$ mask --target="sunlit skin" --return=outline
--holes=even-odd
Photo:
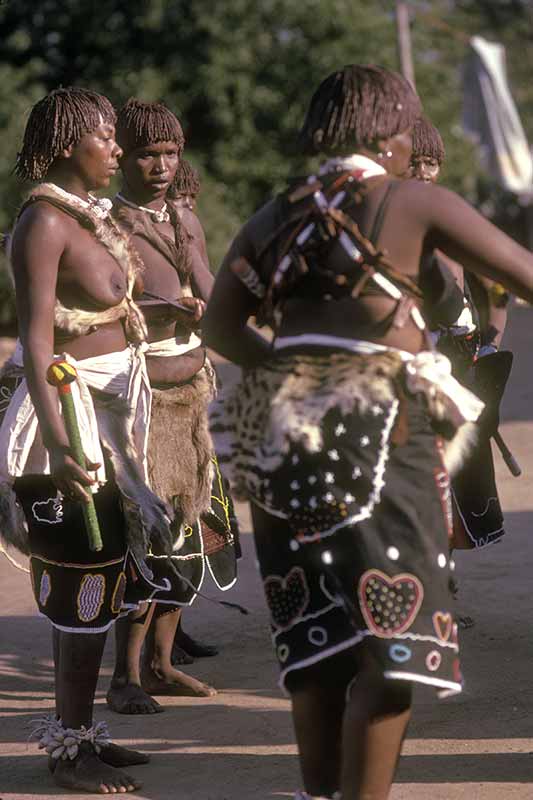
[[[137,203],[152,208],[161,208],[164,204],[167,191],[175,176],[179,165],[180,155],[180,149],[174,141],[163,141],[134,149],[121,159],[121,166],[123,177],[123,183],[122,194]]]
[[[189,253],[192,263],[191,281],[195,297],[182,297],[180,280],[176,268],[142,236],[133,236],[132,240],[143,261],[151,267],[142,275],[145,290],[161,297],[178,300],[180,304],[191,308],[192,314],[181,314],[170,307],[165,310],[149,313],[149,341],[159,341],[173,336],[177,322],[185,328],[193,329],[197,327],[203,315],[213,280],[203,255],[195,245],[197,231],[183,220],[187,232],[190,237]],[[166,194],[179,168],[180,150],[176,142],[164,141],[137,148],[121,158],[120,162],[123,179],[121,195],[137,205],[160,211],[166,203]],[[204,353],[202,348],[197,348],[184,356],[148,359],[149,376],[154,385],[175,385],[191,378],[203,365]],[[157,223],[157,229],[160,234],[174,241],[175,231],[170,222]],[[196,215],[189,212],[201,229]]]
[[[362,655],[354,653],[359,669],[348,698],[337,678],[342,661],[340,655],[300,670],[298,689],[290,697],[305,788],[312,795],[331,796],[339,787],[343,797],[382,800],[388,796],[410,711],[410,684],[385,680],[370,658],[367,664]],[[349,213],[364,235],[369,236],[387,188],[395,183],[376,246],[385,251],[396,269],[416,280],[421,266],[438,249],[477,274],[495,279],[530,302],[533,298],[533,254],[504,235],[459,196],[431,182],[404,178],[409,176],[411,155],[408,135],[375,143],[362,152],[384,167],[389,177],[369,178],[361,202],[350,207]],[[249,370],[272,356],[271,344],[247,323],[260,309],[260,301],[244,286],[231,268],[236,259],[243,258],[267,281],[277,265],[275,248],[261,251],[262,244],[279,234],[278,206],[269,201],[238,232],[219,270],[203,323],[204,342],[229,360]],[[322,334],[350,339],[364,339],[417,354],[427,346],[424,338],[411,321],[384,334],[372,332],[392,312],[395,302],[384,296],[346,297],[336,301],[333,313],[322,299],[303,297],[296,288],[285,301],[277,335]],[[259,539],[292,539],[293,533],[284,521],[271,515],[252,503],[254,530]],[[333,252],[330,267],[335,267]]]
[[[195,696],[209,696],[216,693],[211,687],[174,668],[172,664],[172,648],[181,613],[179,608],[169,612],[166,605],[152,604],[142,623],[134,621],[142,617],[146,609],[135,612],[116,625],[116,662],[112,681],[107,696],[109,707],[121,713],[152,714],[165,710],[147,693]],[[192,269],[191,281],[194,297],[181,297],[182,288],[176,265],[170,261],[145,237],[133,234],[132,241],[144,263],[143,282],[146,291],[190,307],[194,314],[185,316],[176,312],[171,306],[162,307],[157,313],[146,313],[149,342],[171,338],[184,329],[195,329],[202,318],[213,280],[209,268],[203,231],[198,218],[189,210],[189,220],[179,215],[187,233],[187,240]],[[120,194],[132,203],[160,211],[167,202],[166,193],[174,178],[179,165],[179,149],[175,143],[166,141],[135,149],[121,159],[123,181]],[[198,347],[183,355],[146,359],[151,385],[161,389],[179,385],[191,380],[204,365],[205,353],[203,347]],[[154,222],[155,232],[175,242],[175,230],[170,222]],[[144,651],[141,671],[141,653],[145,639]]]
[[[110,323],[85,336],[58,339],[54,330],[54,308],[57,297],[67,304],[88,310],[109,308],[117,304],[125,295],[126,285],[122,269],[103,246],[71,216],[46,202],[37,202],[22,213],[13,234],[12,261],[15,281],[19,332],[24,348],[25,371],[32,400],[38,416],[40,431],[50,456],[52,480],[66,497],[85,501],[93,478],[76,464],[69,454],[69,445],[62,418],[58,410],[57,393],[46,383],[45,374],[55,352],[67,352],[79,359],[123,350],[127,344],[121,322]],[[106,634],[80,634],[54,630],[54,647],[56,711],[65,726],[77,729],[92,726],[94,696]],[[81,140],[65,149],[52,165],[45,179],[86,201],[90,192],[108,187],[122,152],[114,138],[114,125],[102,121],[95,130],[84,135]],[[139,782],[113,768],[109,764],[126,766],[136,762],[131,752],[113,745],[98,756],[86,745],[76,761],[61,761],[55,765],[54,780],[61,786],[84,792],[121,793],[141,787]],[[88,464],[89,472],[97,465]]]
[[[416,157],[411,160],[412,176],[425,182],[437,183],[440,172],[440,165],[437,159],[426,157]]]

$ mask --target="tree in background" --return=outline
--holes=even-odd
[[[0,154],[0,227],[8,228],[22,193],[10,173],[28,109],[39,95],[59,85],[78,84],[103,92],[118,105],[133,94],[149,100],[163,99],[183,121],[188,143],[186,152],[201,173],[203,185],[198,207],[206,230],[214,268],[241,221],[283,184],[286,177],[308,167],[294,150],[295,137],[314,85],[337,66],[356,61],[375,62],[397,69],[396,40],[393,0],[231,0],[101,0],[97,3],[73,0],[6,0],[0,7],[0,130],[3,145]],[[445,182],[473,200],[478,174],[474,150],[461,133],[461,66],[466,55],[468,36],[478,34],[501,41],[507,48],[512,87],[528,134],[533,137],[533,50],[530,46],[533,16],[528,2],[517,0],[413,0],[413,40],[417,87],[427,112],[443,133],[447,150]]]

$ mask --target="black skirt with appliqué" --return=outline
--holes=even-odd
[[[433,685],[442,696],[462,690],[456,625],[453,618],[448,543],[451,522],[449,478],[442,459],[441,446],[431,426],[423,398],[397,394],[399,367],[386,366],[369,375],[368,358],[346,354],[334,360],[301,356],[285,357],[247,374],[220,413],[214,412],[212,430],[235,482],[246,489],[252,502],[283,522],[274,535],[267,532],[255,535],[258,559],[271,619],[273,642],[280,666],[283,687],[289,674],[351,648],[369,648],[385,677]]]

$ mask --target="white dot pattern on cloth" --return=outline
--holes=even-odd
[[[333,484],[335,480],[335,475],[331,472],[326,472],[324,478],[326,483],[329,484]]]
[[[391,560],[396,561],[399,559],[400,553],[397,547],[392,546],[387,549],[386,553],[387,557]]]
[[[437,559],[439,567],[443,568],[447,566],[447,561],[446,556],[443,553],[439,554],[438,559]]]
[[[340,456],[339,455],[338,451],[336,449],[332,449],[328,451],[328,456],[330,460],[335,461],[339,461]]]
[[[367,447],[370,442],[370,440],[368,436],[365,435],[360,438],[360,443],[361,447]]]

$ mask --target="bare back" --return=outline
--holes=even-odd
[[[376,213],[389,184],[394,183],[395,187],[387,207],[377,245],[385,250],[395,269],[415,279],[419,276],[421,267],[426,268],[427,257],[437,248],[470,270],[500,282],[513,292],[529,300],[533,300],[533,255],[507,237],[458,196],[446,189],[414,180],[369,179],[367,192],[361,204],[352,208],[350,214],[366,236],[370,235]],[[275,263],[266,264],[261,254],[261,243],[273,236],[280,221],[276,213],[276,201],[272,201],[255,214],[237,236],[219,271],[204,326],[208,344],[234,360],[247,362],[261,357],[268,349],[250,335],[243,339],[243,324],[249,316],[257,313],[260,303],[232,273],[232,263],[240,257],[245,258],[267,284]],[[380,294],[354,299],[349,296],[341,300],[308,302],[295,288],[283,307],[282,332],[285,319],[290,322],[290,333],[326,332],[337,337],[366,339],[415,353],[425,346],[423,336],[410,319],[402,328],[390,327],[382,336],[374,333],[394,308],[394,301]]]

